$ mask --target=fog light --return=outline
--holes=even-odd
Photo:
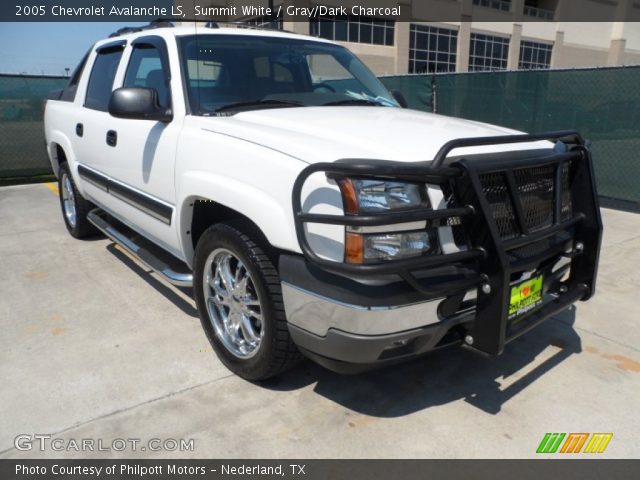
[[[347,263],[373,263],[419,256],[433,251],[438,243],[434,241],[434,233],[430,231],[413,231],[392,233],[360,234],[348,232],[346,236],[345,255]]]

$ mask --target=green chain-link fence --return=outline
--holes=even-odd
[[[412,108],[496,124],[528,132],[537,132],[565,129],[576,129],[593,142],[593,155],[599,192],[601,196],[623,202],[632,208],[640,209],[640,66],[577,70],[558,70],[427,75],[414,75],[383,77],[382,81],[389,89],[401,91]],[[40,77],[0,75],[0,179],[21,176],[32,176],[51,173],[43,146],[42,103],[49,91],[62,88],[67,80],[59,77]]]
[[[592,142],[594,165],[599,194],[613,205],[640,210],[640,66],[570,70],[550,70],[507,72],[484,72],[460,74],[418,75],[381,78],[388,88],[401,90],[408,98],[411,108],[495,124],[531,133],[558,130],[575,129]]]
[[[44,146],[43,115],[44,101],[51,90],[63,88],[68,79],[61,77],[52,77],[0,75],[0,179],[20,177],[33,177],[51,173],[50,167]]]
[[[428,111],[433,111],[433,85],[435,77],[427,75],[404,75],[400,76],[387,76],[379,78],[390,91],[396,90],[400,91],[406,99],[409,108]]]
[[[628,203],[630,208],[640,208],[640,67],[622,67],[581,70],[551,71],[529,71],[439,75],[435,77],[435,96],[436,112],[501,125],[528,132],[539,132],[568,129],[575,129],[591,141],[598,191],[602,197]]]

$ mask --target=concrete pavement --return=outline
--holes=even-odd
[[[614,432],[603,458],[638,458],[640,419],[637,412],[640,395],[640,335],[638,311],[640,276],[640,215],[603,209],[605,231],[597,295],[511,344],[502,357],[487,359],[460,349],[444,350],[407,364],[354,377],[333,374],[309,362],[267,385],[254,385],[230,374],[214,356],[202,330],[189,292],[166,285],[103,238],[79,242],[66,234],[56,197],[44,184],[0,188],[0,329],[0,406],[0,457],[103,458],[117,457],[282,458],[491,458],[532,457],[545,432]],[[14,438],[21,434],[52,434],[66,448],[71,440],[102,439],[109,447],[114,439],[181,439],[193,439],[193,451],[130,451],[89,452],[38,450],[22,451],[14,448]]]

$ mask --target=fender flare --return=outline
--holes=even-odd
[[[179,193],[176,211],[177,218],[176,222],[179,227],[178,240],[186,261],[191,267],[194,251],[190,231],[192,220],[193,205],[196,200],[210,200],[240,213],[255,223],[272,246],[289,251],[301,252],[296,238],[292,212],[289,204],[283,205],[275,198],[266,192],[233,178],[204,171],[191,171],[183,175],[181,183],[178,187],[178,192],[189,192],[184,195]]]
[[[72,144],[68,137],[61,130],[50,130],[48,140],[47,149],[52,169],[57,178],[59,175],[59,163],[56,157],[55,146],[58,145],[63,150],[77,189],[78,188],[81,194],[84,194],[82,183],[78,181],[77,166],[77,158],[73,149]]]

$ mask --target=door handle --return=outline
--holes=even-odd
[[[107,145],[114,147],[117,145],[117,132],[113,130],[109,130],[106,135],[106,141]]]
[[[77,123],[75,129],[76,134],[78,137],[82,137],[83,135],[83,124],[81,123]]]

